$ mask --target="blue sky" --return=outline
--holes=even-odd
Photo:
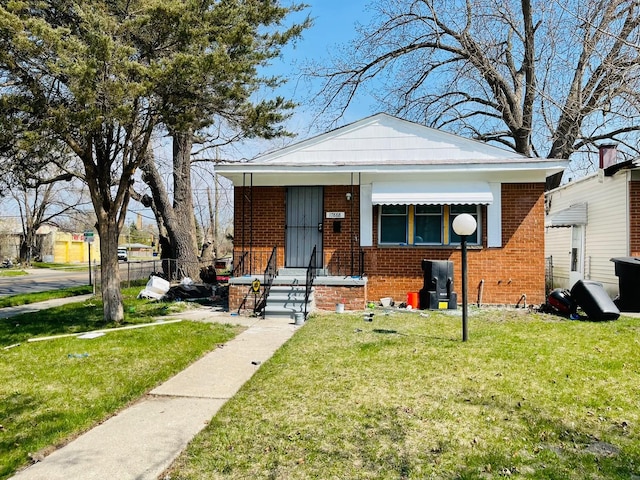
[[[266,141],[257,139],[240,143],[220,152],[224,158],[246,159],[286,145],[304,140],[325,131],[324,126],[314,123],[314,111],[304,103],[310,94],[307,82],[300,80],[301,69],[307,63],[313,60],[322,63],[336,47],[345,45],[356,36],[355,22],[368,23],[369,13],[367,6],[372,0],[282,0],[283,5],[302,2],[310,6],[306,10],[288,18],[290,22],[302,22],[307,15],[313,19],[313,25],[303,33],[302,37],[294,47],[288,46],[284,50],[281,58],[273,61],[271,67],[266,72],[284,77],[289,80],[277,93],[302,104],[287,123],[286,128],[298,136],[291,138],[285,138],[273,141]],[[199,219],[201,213],[207,214],[207,197],[199,198],[211,183],[211,177],[205,174],[200,179],[198,173],[194,173],[194,190],[197,214]],[[340,125],[356,121],[378,111],[368,108],[366,100],[355,102],[341,121]],[[132,202],[129,209],[127,224],[135,220],[135,213],[142,213],[145,224],[153,219],[152,213],[136,202]],[[168,143],[155,153],[169,160],[171,149]],[[213,151],[207,151],[205,156],[213,155]]]
[[[313,19],[313,25],[303,33],[303,38],[297,42],[294,48],[286,48],[281,59],[274,62],[271,70],[289,79],[287,85],[281,90],[282,94],[299,102],[303,102],[309,95],[308,83],[300,80],[300,70],[307,63],[311,61],[323,63],[337,47],[343,46],[356,37],[355,24],[359,22],[367,25],[371,15],[367,7],[371,0],[305,0],[309,7],[303,12],[291,18],[298,21],[308,15]],[[312,112],[303,104],[299,108],[295,117],[291,123],[295,130],[303,137],[309,136],[306,132],[318,133],[311,124],[312,118]],[[349,110],[341,123],[349,123],[376,112],[371,110],[366,99],[356,103]]]

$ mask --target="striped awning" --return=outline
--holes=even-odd
[[[493,203],[493,196],[489,184],[485,182],[374,182],[372,186],[372,204],[379,205],[458,205],[463,204],[476,205]]]

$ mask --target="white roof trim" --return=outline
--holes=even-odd
[[[424,205],[489,204],[493,203],[493,195],[489,184],[484,182],[374,182],[372,188],[372,204],[385,205],[403,204]]]
[[[572,205],[551,215],[547,216],[545,223],[545,227],[568,227],[576,225],[586,225],[588,217],[587,212],[587,202]]]

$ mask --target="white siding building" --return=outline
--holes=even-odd
[[[570,289],[576,281],[582,279],[600,281],[612,298],[618,294],[618,278],[615,274],[615,265],[610,258],[631,256],[635,254],[631,235],[633,222],[631,216],[632,200],[638,192],[633,187],[634,182],[639,173],[631,162],[600,170],[596,173],[547,192],[545,196],[545,255],[552,266],[553,287]]]

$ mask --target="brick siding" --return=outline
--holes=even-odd
[[[234,198],[234,269],[238,264],[243,252],[250,252],[251,256],[244,259],[245,265],[252,272],[261,272],[265,269],[273,247],[277,245],[277,268],[283,268],[285,259],[284,252],[286,233],[285,227],[286,221],[286,187],[236,187]]]
[[[502,184],[502,248],[490,248],[470,246],[468,250],[468,298],[471,303],[477,302],[482,282],[482,304],[515,304],[526,294],[526,304],[541,304],[545,298],[544,227],[544,183],[529,184]],[[383,297],[392,297],[396,303],[406,302],[408,292],[418,292],[423,285],[422,259],[439,260],[450,260],[454,262],[454,289],[461,296],[460,248],[410,246],[404,247],[374,246],[364,248],[364,272],[368,280],[366,291],[362,289],[316,288],[316,302],[319,308],[327,309],[343,298],[347,299],[347,308],[361,309],[368,299],[376,301]],[[285,224],[285,187],[254,187],[252,193],[248,188],[235,187],[235,253],[249,249],[251,239],[253,251],[270,251],[274,245],[278,245],[278,263],[281,268],[284,262]],[[346,193],[351,191],[351,186],[327,186],[324,190],[324,211],[344,211],[340,232],[334,231],[332,219],[325,219],[323,230],[323,264],[332,274],[343,275],[360,272],[359,223],[359,189],[354,187],[352,201],[346,200]],[[377,207],[373,209],[373,238],[377,240]],[[483,245],[486,245],[486,208],[483,208]],[[253,198],[251,210],[247,208],[248,198]],[[230,299],[230,305],[237,305],[235,297]],[[640,218],[640,202],[636,210]]]
[[[333,275],[356,275],[360,274],[359,235],[360,226],[359,219],[359,187],[354,186],[352,191],[351,186],[325,186],[324,191],[324,212],[345,212],[345,218],[340,220],[324,219],[323,230],[323,264]],[[340,225],[340,232],[334,231],[334,225],[338,221]],[[352,195],[351,200],[347,200],[347,193]]]

